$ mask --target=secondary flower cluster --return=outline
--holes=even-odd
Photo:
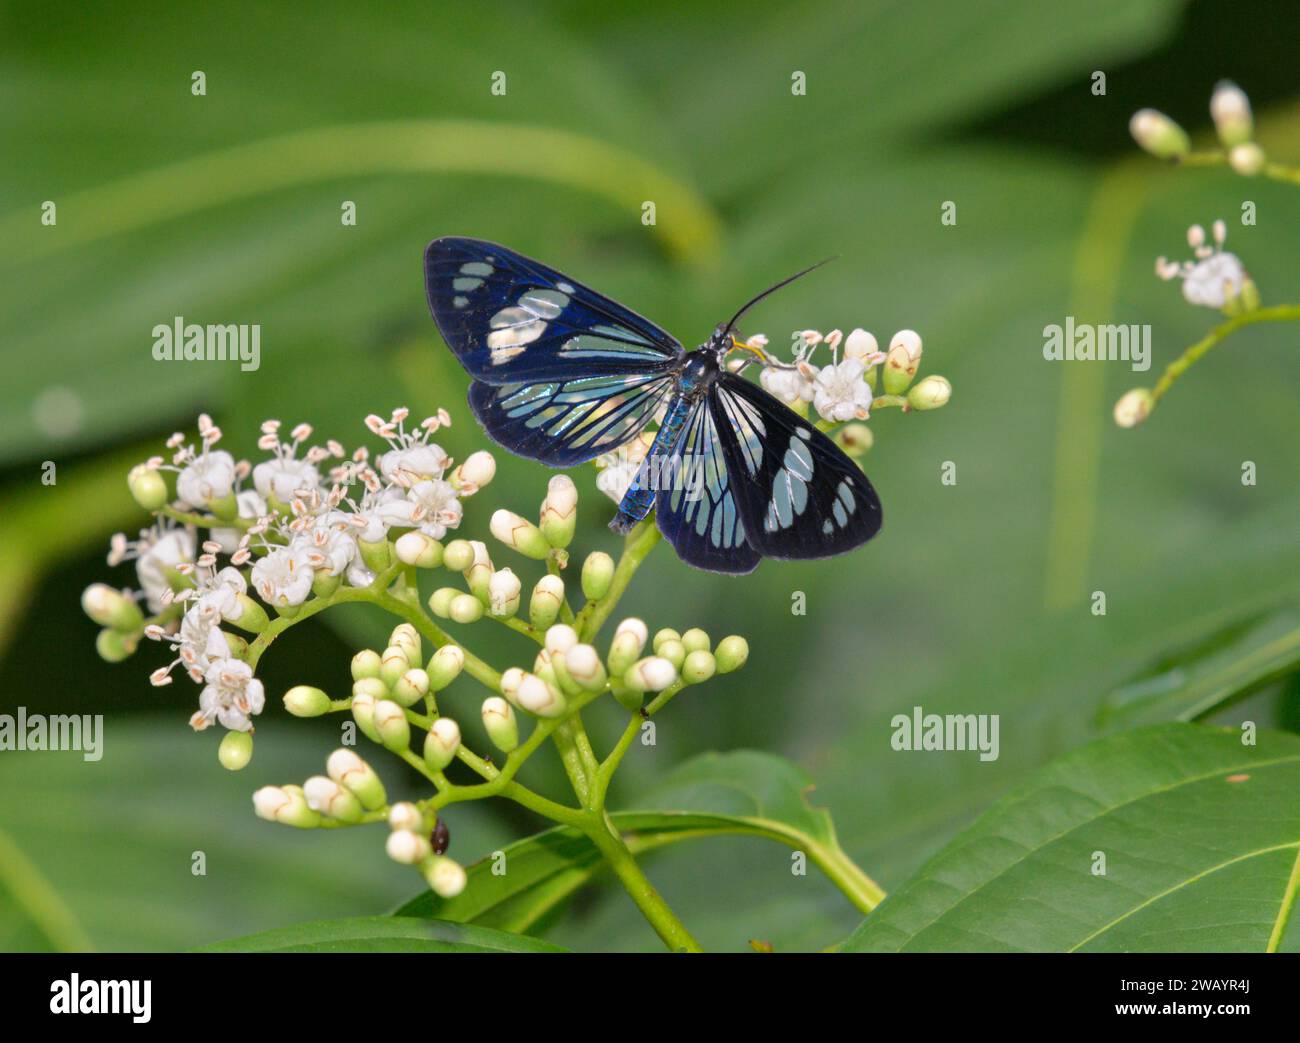
[[[1234,171],[1245,176],[1254,176],[1264,171],[1267,161],[1264,151],[1254,140],[1254,122],[1250,102],[1244,91],[1234,83],[1225,80],[1216,85],[1210,99],[1210,112],[1219,141],[1224,151],[1223,158]],[[1189,136],[1181,126],[1164,113],[1152,108],[1144,108],[1134,113],[1130,121],[1130,133],[1141,148],[1160,159],[1182,161],[1193,155]]]
[[[1225,221],[1217,220],[1212,225],[1213,247],[1207,243],[1205,229],[1199,225],[1192,225],[1186,234],[1195,259],[1181,262],[1170,261],[1163,256],[1157,258],[1155,268],[1157,276],[1166,281],[1178,278],[1183,280],[1182,293],[1189,303],[1221,310],[1230,316],[1259,307],[1259,292],[1237,255],[1223,249],[1227,234]]]

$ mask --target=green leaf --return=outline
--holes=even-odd
[[[732,835],[754,836],[772,840],[802,851],[829,876],[851,890],[865,909],[879,899],[879,892],[846,857],[837,844],[829,813],[808,803],[806,795],[811,786],[803,772],[789,761],[764,753],[741,751],[732,753],[702,755],[676,768],[648,799],[658,806],[671,805],[682,810],[624,811],[610,816],[635,855],[685,840]],[[493,854],[468,867],[470,882],[462,894],[447,901],[425,891],[399,908],[396,916],[434,916],[446,920],[482,924],[516,932],[528,931],[603,869],[602,857],[588,838],[570,827],[557,827],[503,848],[501,859]]]
[[[1257,745],[1244,745],[1239,730],[1164,723],[1092,743],[1056,761],[1001,801],[944,849],[864,921],[843,947],[845,951],[1271,951],[1300,948],[1300,932],[1291,924],[1300,871],[1300,737],[1260,732]],[[1101,855],[1105,857],[1105,874],[1093,872]]]
[[[387,952],[413,953],[430,952],[565,952],[561,948],[536,939],[473,925],[420,918],[376,916],[317,921],[225,941],[204,947],[203,952]]]
[[[1159,663],[1138,678],[1112,691],[1098,716],[1103,726],[1130,726],[1172,719],[1187,721],[1202,719],[1300,668],[1300,613],[1289,607],[1264,616],[1252,616],[1211,632],[1191,647],[1186,646],[1162,657]]]

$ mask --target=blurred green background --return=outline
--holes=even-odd
[[[917,329],[925,339],[923,370],[951,378],[954,402],[932,415],[879,414],[867,467],[887,510],[884,534],[852,557],[811,564],[768,563],[743,580],[692,572],[659,549],[623,605],[652,624],[748,635],[750,666],[680,699],[659,721],[657,747],[630,753],[612,804],[630,805],[675,763],[702,750],[753,747],[786,754],[809,771],[849,853],[888,890],[1025,773],[1101,732],[1097,712],[1109,692],[1185,650],[1294,601],[1298,569],[1296,331],[1256,326],[1213,353],[1187,376],[1144,428],[1119,432],[1109,418],[1115,397],[1154,375],[1216,320],[1151,275],[1155,255],[1185,256],[1185,226],[1221,217],[1268,304],[1296,301],[1295,189],[1216,171],[1172,171],[1137,153],[1125,129],[1133,109],[1153,104],[1209,140],[1208,95],[1218,78],[1234,78],[1252,97],[1269,154],[1300,163],[1299,8],[1266,2],[850,3],[780,4],[316,4],[297,15],[261,4],[5,4],[1,9],[0,346],[0,705],[40,712],[107,714],[105,755],[0,753],[0,946],[179,949],[306,919],[386,912],[417,888],[371,830],[322,835],[270,828],[250,815],[251,789],[319,772],[334,726],[287,720],[277,697],[294,682],[336,687],[355,641],[377,633],[364,615],[296,627],[264,661],[269,698],[251,767],[234,777],[216,764],[216,733],[191,734],[192,687],[149,688],[154,649],[116,667],[100,663],[76,598],[92,579],[135,580],[103,564],[107,535],[144,523],[125,493],[124,470],[205,409],[243,454],[268,415],[356,445],[365,413],[446,406],[457,422],[440,442],[458,459],[484,443],[464,405],[466,378],[439,340],[424,304],[420,251],[431,237],[460,232],[500,241],[576,275],[695,344],[754,291],[829,253],[840,260],[762,305],[751,320],[780,346],[793,328]],[[783,949],[820,947],[846,935],[860,915],[818,876],[792,877],[784,848],[739,839],[687,846],[650,857],[647,871],[707,948],[738,949],[761,937]],[[154,363],[150,328],[178,314],[193,322],[262,323],[262,369]],[[1001,715],[1001,759],[891,751],[889,718],[914,707]],[[1042,328],[1072,315],[1080,322],[1151,323],[1154,371],[1042,360]],[[592,950],[658,947],[623,894],[604,884],[579,896],[548,937]],[[452,810],[453,855],[468,862],[539,825],[495,802]],[[485,534],[488,505],[533,513],[547,473],[501,453],[499,479],[469,511],[466,530]],[[584,470],[578,552],[617,547],[604,526],[612,511]],[[1255,720],[1295,728],[1298,693],[1273,684],[1247,704]],[[506,631],[477,636],[495,663],[532,656]],[[606,705],[589,725],[607,743],[622,715]],[[42,201],[58,203],[58,226],[39,225]],[[342,201],[356,201],[358,225],[340,225]],[[1242,201],[1257,204],[1258,225],[1240,226]],[[657,226],[640,224],[644,199],[657,201]],[[791,592],[807,592],[807,616],[791,615]],[[1090,613],[1093,590],[1107,592],[1107,616]],[[190,94],[192,71],[207,74],[207,96]],[[190,855],[206,852],[207,876],[191,876]],[[793,71],[807,73],[807,96],[791,96]],[[956,462],[957,485],[939,484],[942,462]],[[1239,482],[1244,460],[1258,466],[1256,487]],[[45,460],[57,463],[57,486],[40,484]],[[1091,93],[1093,71],[1107,73],[1106,96]],[[947,200],[957,204],[957,225],[939,223]]]

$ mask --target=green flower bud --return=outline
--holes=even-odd
[[[584,562],[581,573],[581,585],[584,595],[590,600],[597,600],[605,596],[610,588],[615,569],[615,564],[611,556],[605,552],[597,551],[589,555]]]
[[[748,642],[742,636],[732,635],[723,639],[718,645],[715,652],[718,673],[728,673],[738,669],[744,665],[747,660],[749,652]]]
[[[836,432],[834,440],[839,447],[849,456],[855,459],[860,457],[870,450],[874,443],[874,434],[866,424],[854,422],[845,425]]]
[[[687,653],[684,644],[679,640],[670,639],[660,642],[656,642],[655,652],[661,657],[669,661],[676,670],[680,668],[686,657]]]
[[[430,681],[426,671],[418,667],[412,667],[401,676],[394,685],[392,691],[394,700],[403,706],[410,707],[423,700],[430,690]]]
[[[625,672],[622,679],[627,688],[638,693],[658,692],[664,690],[676,681],[678,675],[676,667],[667,659],[659,656],[642,658]]]
[[[1252,279],[1247,277],[1242,284],[1238,299],[1242,311],[1247,312],[1255,310],[1260,306],[1261,300],[1258,288]]]
[[[566,696],[574,696],[581,693],[582,687],[571,675],[568,670],[566,660],[566,653],[557,653],[550,656],[550,663],[553,683],[557,684],[562,694]]]
[[[292,715],[302,718],[309,718],[323,715],[329,711],[331,701],[328,695],[321,689],[305,685],[298,685],[290,689],[283,697],[284,706]]]
[[[321,816],[309,807],[302,788],[294,785],[279,786],[263,786],[252,795],[256,814],[263,819],[300,828],[314,828],[320,825]]]
[[[380,573],[386,570],[392,562],[390,545],[387,540],[372,542],[358,539],[358,546],[363,562],[372,572]]]
[[[434,855],[422,864],[423,875],[432,890],[444,899],[454,898],[463,891],[467,883],[467,875],[464,869],[455,861],[445,856]]]
[[[1146,419],[1154,405],[1153,393],[1147,388],[1134,388],[1122,396],[1115,404],[1113,413],[1116,424],[1123,428],[1133,428]]]
[[[431,658],[427,671],[431,690],[439,691],[451,684],[462,671],[465,663],[465,653],[459,646],[448,644],[438,649]]]
[[[403,708],[394,700],[384,699],[375,703],[373,713],[374,726],[380,737],[381,743],[387,748],[395,752],[402,752],[410,748],[410,727]]]
[[[327,817],[341,822],[354,823],[361,819],[363,810],[357,797],[333,779],[322,775],[316,775],[307,779],[302,788],[309,807]]]
[[[692,628],[682,633],[681,638],[682,643],[688,653],[700,650],[710,651],[712,646],[710,637],[707,632],[699,628]]]
[[[120,631],[129,633],[141,630],[144,624],[143,614],[136,603],[117,590],[103,583],[96,583],[87,587],[82,596],[82,607],[87,616],[99,625]]]
[[[644,647],[648,636],[648,630],[643,621],[633,617],[623,620],[616,629],[607,659],[610,672],[615,675],[621,675],[636,661]]]
[[[370,690],[357,691],[357,686],[371,682],[383,685],[376,679],[367,679],[354,685],[351,707],[353,717],[361,731],[372,741],[378,743],[383,742],[374,722],[374,711],[378,701]]]
[[[946,378],[936,375],[931,375],[924,378],[908,392],[908,403],[912,409],[924,411],[939,408],[947,404],[951,396],[951,385]]]
[[[474,550],[469,541],[462,539],[457,539],[449,542],[444,549],[443,556],[443,564],[450,570],[456,572],[466,572],[474,562],[475,558]]]
[[[541,506],[540,527],[542,533],[551,547],[566,548],[574,535],[576,523],[576,510],[578,499],[578,490],[573,481],[566,475],[560,474],[549,479],[547,495]]]
[[[566,708],[566,701],[556,687],[540,677],[533,674],[526,674],[520,679],[516,694],[516,700],[522,708],[540,717],[553,718],[562,715]]]
[[[248,633],[261,634],[269,623],[269,618],[261,605],[245,593],[240,593],[236,595],[238,614],[230,619],[232,623]]]
[[[331,753],[326,763],[326,770],[329,777],[353,794],[368,812],[382,808],[388,799],[382,782],[369,764],[354,751],[344,746]]]
[[[882,381],[885,393],[893,395],[902,394],[910,384],[917,371],[917,362],[913,361],[907,346],[895,343],[890,349],[883,367]]]
[[[369,678],[378,678],[382,661],[380,655],[374,649],[363,649],[355,654],[352,658],[350,666],[351,675],[354,681]]]
[[[394,544],[394,551],[399,561],[407,565],[425,569],[438,567],[444,561],[444,547],[439,541],[417,530],[413,530],[398,537]]]
[[[533,673],[553,685],[558,684],[557,676],[553,668],[552,654],[543,648],[535,658]]]
[[[231,492],[222,497],[208,500],[206,505],[213,515],[224,521],[235,521],[238,517],[238,507],[237,500],[233,492]]]
[[[1182,157],[1190,151],[1190,141],[1185,131],[1169,117],[1155,109],[1145,108],[1136,112],[1131,118],[1129,127],[1132,137],[1143,150],[1160,159],[1172,159]]]
[[[577,644],[563,654],[565,672],[585,691],[597,691],[605,687],[607,680],[606,671],[595,648],[588,644]]]
[[[681,666],[681,674],[684,681],[688,684],[698,684],[708,680],[713,676],[717,668],[717,662],[712,653],[706,650],[700,649],[689,653]]]
[[[450,618],[450,606],[452,601],[464,593],[454,587],[442,587],[433,592],[428,599],[429,608],[434,615],[440,618]]]
[[[225,630],[221,631],[222,636],[226,641],[233,658],[247,660],[249,644],[242,636]]]
[[[166,482],[161,473],[157,470],[143,464],[133,467],[128,475],[127,482],[130,493],[140,507],[148,511],[158,510],[166,504],[169,498]]]
[[[440,717],[433,722],[424,740],[423,755],[426,764],[432,772],[441,772],[451,763],[461,742],[461,735],[459,727],[453,719],[446,717]]]
[[[251,732],[235,731],[228,731],[219,746],[218,755],[220,764],[229,771],[241,771],[250,762],[253,751],[253,737]]]
[[[386,841],[386,851],[389,857],[400,864],[417,865],[432,857],[432,846],[426,836],[404,829],[391,832]]]
[[[96,639],[96,649],[101,658],[110,663],[121,662],[133,655],[139,644],[139,635],[134,633],[129,634],[109,628],[100,631]]]
[[[413,665],[418,665],[422,655],[422,645],[417,629],[410,623],[401,623],[394,628],[389,637],[388,646],[401,648],[406,654],[408,661]]]
[[[653,650],[658,654],[660,650],[661,645],[670,641],[675,641],[680,642],[681,636],[679,632],[671,628],[662,628],[655,633],[652,643]]]
[[[314,596],[319,597],[329,597],[341,586],[342,576],[317,572],[314,575],[311,589]]]
[[[1266,156],[1261,147],[1253,143],[1248,143],[1235,146],[1229,151],[1228,160],[1230,166],[1235,172],[1244,176],[1255,176],[1263,170],[1266,164]]]
[[[505,699],[493,696],[486,699],[482,705],[482,717],[485,728],[491,740],[502,752],[509,753],[518,746],[518,731],[516,718],[513,709]]]
[[[448,613],[451,619],[458,623],[466,624],[478,621],[484,615],[484,607],[482,602],[471,594],[459,594],[450,602]]]
[[[402,801],[392,805],[387,820],[391,830],[395,831],[404,830],[416,832],[425,832],[427,827],[427,820],[425,816],[415,804],[407,801]]]
[[[1236,84],[1225,80],[1216,85],[1210,103],[1210,110],[1220,142],[1227,149],[1249,142],[1253,135],[1253,118],[1249,98]]]
[[[493,536],[507,546],[528,557],[538,560],[544,560],[550,553],[551,545],[539,529],[520,516],[504,509],[498,509],[492,516],[490,523],[490,530]]]
[[[644,704],[644,692],[628,687],[620,677],[612,677],[609,683],[616,701],[630,712],[638,712]]]
[[[548,574],[540,579],[534,588],[530,601],[529,612],[532,625],[539,629],[545,629],[552,625],[557,618],[564,599],[564,583],[560,577]]]
[[[395,645],[387,647],[382,654],[379,678],[390,690],[401,676],[411,667],[411,662],[404,648]]]

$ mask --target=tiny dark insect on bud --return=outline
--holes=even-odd
[[[645,707],[640,707],[639,712],[643,719],[649,719],[650,715],[648,711]]]
[[[450,842],[450,832],[445,820],[438,818],[430,838],[433,853],[437,855],[443,855],[448,849]]]

